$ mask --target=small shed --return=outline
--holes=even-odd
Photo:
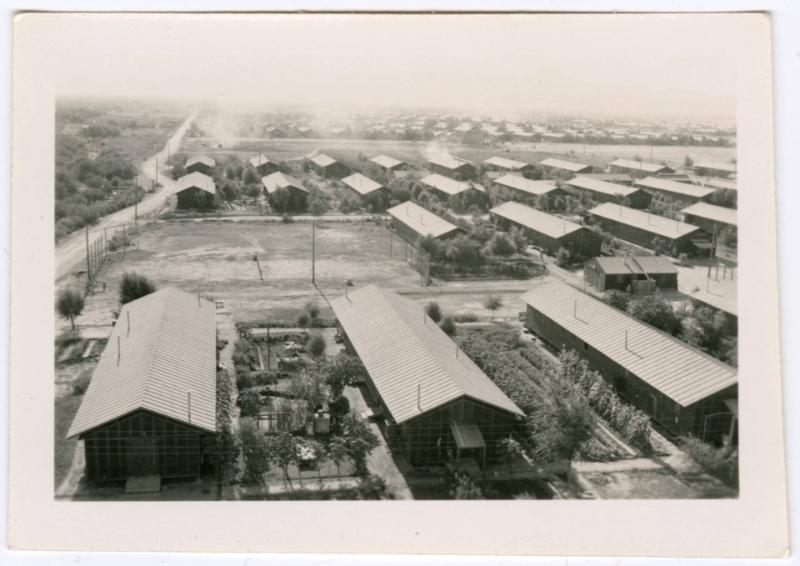
[[[200,476],[208,470],[211,440],[216,429],[216,304],[173,287],[167,287],[124,305],[116,322],[66,438],[78,437],[84,441],[87,480],[100,482],[126,480],[139,477],[183,478]]]
[[[278,164],[265,155],[260,154],[252,157],[249,160],[250,165],[263,177],[279,170]]]
[[[185,163],[184,168],[187,173],[197,172],[209,175],[215,166],[215,160],[212,158],[205,155],[193,155],[188,158]]]
[[[306,157],[306,161],[313,170],[322,177],[340,179],[350,174],[350,170],[348,166],[341,162],[323,153],[314,153]]]
[[[437,173],[453,179],[462,181],[474,179],[477,175],[476,167],[469,161],[449,155],[441,155],[429,159],[428,166],[433,173]]]
[[[407,169],[408,165],[402,161],[392,157],[382,154],[369,159],[371,163],[378,166],[386,172],[393,172]]]
[[[211,209],[216,207],[216,186],[213,178],[203,173],[197,172],[193,172],[179,178],[176,183],[177,209],[195,209],[204,210]]]
[[[666,256],[615,256],[613,257],[597,257],[590,260],[584,265],[584,280],[599,291],[617,290],[630,292],[634,294],[651,293],[658,289],[663,290],[678,290],[678,270]]]
[[[300,181],[292,177],[281,172],[277,171],[261,179],[264,190],[272,203],[274,202],[275,194],[282,189],[286,191],[288,196],[284,208],[288,210],[296,211],[305,209],[307,204],[309,192]]]

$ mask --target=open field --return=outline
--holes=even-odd
[[[207,220],[202,222],[186,221],[161,221],[141,225],[133,239],[136,248],[112,254],[100,273],[95,293],[87,297],[86,309],[77,320],[78,327],[110,327],[112,310],[118,307],[118,285],[124,271],[133,271],[146,276],[159,287],[172,285],[222,301],[236,321],[269,320],[293,321],[304,304],[319,294],[311,284],[311,222],[232,222]],[[436,299],[447,314],[470,313],[482,318],[516,319],[523,306],[519,296],[530,288],[530,282],[517,280],[452,282],[424,288],[420,286],[420,275],[402,259],[402,242],[385,228],[370,222],[318,222],[316,232],[316,282],[326,296],[335,297],[343,294],[346,280],[350,279],[356,288],[371,283],[395,290],[421,303]],[[500,297],[504,305],[493,314],[482,305],[490,292]],[[332,314],[321,299],[322,316],[331,318]],[[260,280],[254,254],[258,256],[264,278]],[[58,318],[57,333],[69,324]],[[63,284],[80,281],[74,277]]]
[[[80,325],[110,325],[110,312],[116,306],[119,280],[125,271],[134,271],[148,277],[159,287],[171,285],[223,301],[236,320],[293,319],[298,308],[311,298],[318,295],[311,284],[311,223],[299,223],[160,222],[142,226],[136,240],[138,249],[113,255],[98,277],[107,287],[88,298],[86,310],[79,320]],[[326,294],[337,295],[342,293],[345,280],[351,279],[356,286],[374,283],[388,287],[412,287],[419,284],[419,275],[401,259],[393,259],[389,256],[391,232],[372,223],[319,223],[316,231],[317,283]],[[254,254],[258,255],[264,278],[260,280]]]
[[[430,154],[448,151],[454,155],[476,162],[498,155],[527,162],[536,163],[548,157],[557,156],[598,166],[604,166],[615,159],[640,157],[644,160],[650,160],[652,146],[652,159],[657,162],[665,161],[671,165],[681,166],[687,154],[694,160],[728,161],[737,156],[735,147],[616,145],[553,143],[512,143],[489,147],[471,146],[432,141],[374,140],[344,139],[295,139],[239,138],[234,144],[221,147],[215,138],[187,138],[185,148],[186,153],[203,152],[212,156],[234,154],[242,158],[248,158],[260,151],[276,161],[297,159],[315,150],[326,151],[345,161],[356,162],[360,152],[369,158],[382,152],[412,164],[423,165]]]

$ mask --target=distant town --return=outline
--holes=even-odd
[[[55,498],[70,500],[216,500],[689,499],[738,497],[737,158],[733,125],[695,120],[600,119],[575,116],[500,117],[436,111],[225,110],[208,104],[77,98],[60,100],[56,108]]]

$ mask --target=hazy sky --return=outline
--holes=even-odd
[[[307,16],[75,16],[67,20],[72,39],[67,45],[50,46],[59,51],[59,94],[213,98],[225,105],[305,105],[327,107],[429,107],[477,110],[489,113],[538,111],[588,114],[676,116],[731,119],[735,118],[736,62],[730,54],[733,43],[747,40],[736,33],[736,16],[691,15],[635,16]]]

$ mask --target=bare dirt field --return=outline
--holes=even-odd
[[[100,273],[96,291],[87,297],[86,307],[76,323],[83,334],[99,327],[111,329],[112,311],[118,307],[118,285],[124,272],[133,271],[148,277],[159,287],[171,285],[221,301],[236,321],[293,321],[304,304],[315,297],[322,308],[322,315],[331,319],[332,314],[311,283],[312,223],[236,222],[208,220],[203,222],[185,221],[162,221],[141,225],[134,237],[135,249],[112,254]],[[385,228],[372,222],[318,222],[316,230],[316,283],[326,297],[333,298],[343,294],[346,280],[351,280],[355,287],[372,284],[395,290],[422,304],[436,299],[447,314],[470,313],[481,319],[516,319],[523,306],[519,296],[530,288],[530,281],[478,281],[439,283],[427,288],[420,286],[420,275],[402,259],[402,243]],[[488,294],[500,296],[502,305],[494,314],[484,307]],[[68,326],[68,321],[58,319],[57,333]],[[258,256],[264,279],[260,280],[254,253]]]
[[[297,309],[310,299],[318,295],[311,283],[312,225],[306,222],[285,223],[209,222],[159,222],[142,226],[135,239],[138,249],[112,255],[98,277],[101,283],[97,292],[87,298],[87,307],[78,321],[81,326],[111,324],[110,313],[118,303],[117,290],[124,271],[134,271],[149,278],[159,287],[171,285],[223,301],[236,320],[285,319],[293,320]],[[419,286],[419,276],[403,259],[390,257],[390,231],[371,222],[354,223],[318,223],[316,230],[316,282],[326,295],[337,296],[343,292],[345,281],[349,279],[357,286],[373,283],[391,288]],[[258,256],[264,279],[260,280],[254,254]]]

